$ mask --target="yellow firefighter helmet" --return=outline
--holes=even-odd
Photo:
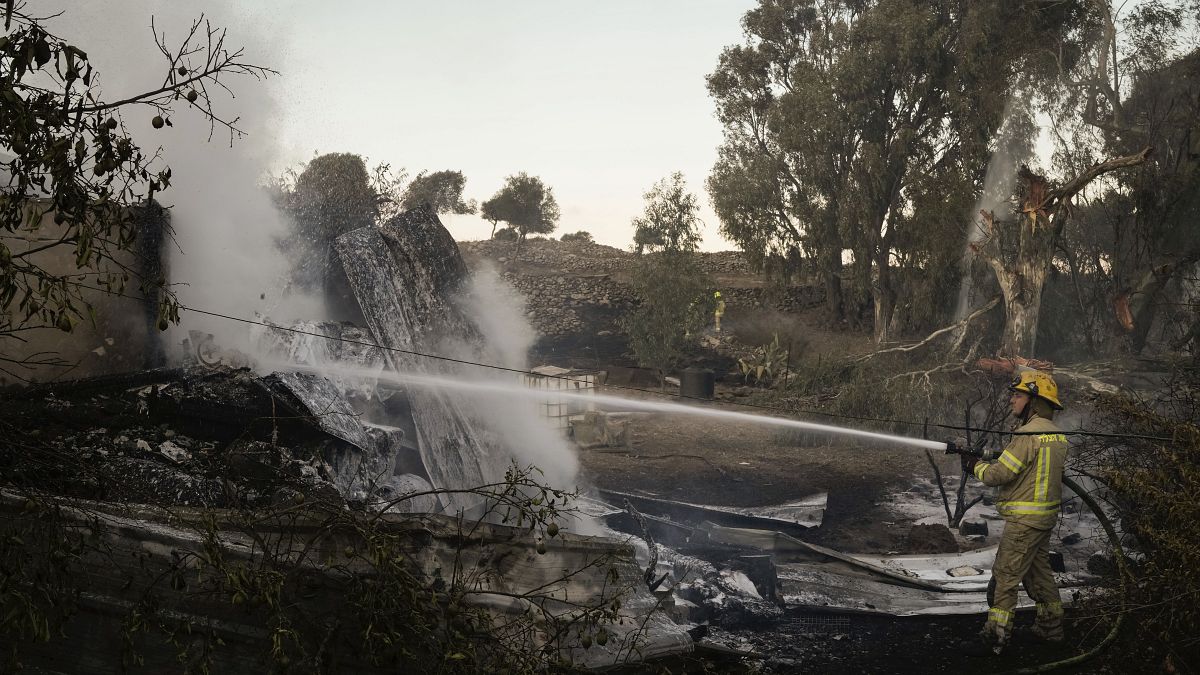
[[[720,292],[721,291],[715,291],[713,297],[716,299],[720,299],[722,296]]]
[[[1033,397],[1038,397],[1044,399],[1056,410],[1062,410],[1063,406],[1058,397],[1058,388],[1056,383],[1050,375],[1042,371],[1027,369],[1017,373],[1010,387],[1011,390],[1025,393]]]

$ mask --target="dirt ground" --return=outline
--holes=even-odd
[[[584,479],[598,487],[693,503],[734,506],[763,506],[782,503],[820,492],[830,493],[823,526],[808,532],[808,540],[850,552],[904,551],[912,517],[892,510],[884,500],[888,494],[910,488],[919,477],[933,478],[923,450],[900,445],[861,444],[843,439],[814,436],[802,444],[780,427],[673,413],[647,413],[633,416],[631,445],[627,451],[611,448],[581,450]],[[715,401],[705,408],[748,412],[748,408]],[[937,457],[945,470],[956,471],[957,460],[952,457]]]

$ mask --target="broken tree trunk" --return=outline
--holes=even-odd
[[[1042,293],[1054,254],[1070,215],[1069,206],[1071,198],[1099,176],[1114,170],[1135,166],[1144,162],[1150,153],[1149,147],[1135,154],[1116,158],[1094,165],[1060,187],[1052,188],[1047,179],[1022,166],[1019,173],[1024,194],[1018,217],[1007,232],[999,231],[994,212],[980,211],[988,232],[986,238],[978,244],[971,244],[972,250],[989,264],[995,274],[1004,299],[1006,319],[1000,354],[1032,356],[1035,352]]]
[[[1151,268],[1144,276],[1130,299],[1132,314],[1132,325],[1131,346],[1134,353],[1139,354],[1145,346],[1156,317],[1159,304],[1159,297],[1179,271],[1188,269],[1200,259],[1200,251],[1194,250],[1185,255],[1179,260],[1162,264]]]

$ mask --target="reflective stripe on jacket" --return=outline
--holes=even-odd
[[[1050,421],[1039,417],[1035,417],[1016,431],[1037,433],[1015,436],[996,461],[977,463],[974,472],[977,478],[990,486],[999,486],[997,509],[1006,520],[1016,522],[1038,529],[1050,529],[1056,523],[1062,497],[1062,474],[1069,446],[1061,430]]]

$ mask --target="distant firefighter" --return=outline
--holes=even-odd
[[[715,307],[714,313],[715,327],[716,332],[721,332],[721,320],[725,312],[726,304],[722,298],[722,294],[718,291],[714,293]]]

